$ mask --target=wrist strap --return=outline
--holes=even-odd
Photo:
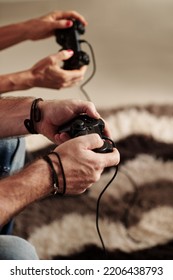
[[[38,105],[39,101],[43,101],[43,99],[41,98],[37,98],[39,99],[35,99],[32,103],[30,113],[30,119],[26,119],[24,120],[24,124],[29,133],[33,134],[37,134],[39,133],[35,130],[34,125],[35,122],[39,122],[41,119],[41,112],[39,108],[38,109]]]
[[[56,195],[58,193],[59,187],[58,177],[53,165],[53,164],[50,158],[48,158],[50,157],[46,155],[46,156],[43,157],[43,158],[49,165],[51,169],[52,173],[53,189],[53,195]]]
[[[63,195],[66,193],[66,179],[64,170],[61,158],[59,154],[56,152],[54,151],[49,154],[54,154],[57,158],[59,162],[59,165],[61,169],[61,172],[63,180],[63,189],[62,193],[58,193],[58,194]]]

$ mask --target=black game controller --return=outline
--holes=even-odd
[[[84,65],[88,65],[90,61],[88,54],[81,50],[81,46],[80,35],[84,34],[85,32],[85,28],[83,24],[80,21],[72,19],[73,23],[72,27],[64,29],[56,29],[55,32],[56,42],[63,47],[61,48],[64,49],[70,49],[74,51],[74,53],[72,57],[64,62],[63,69],[68,70],[78,69],[82,66]]]
[[[60,133],[64,132],[68,133],[71,138],[75,138],[76,137],[93,133],[95,133],[99,134],[102,139],[104,139],[104,143],[102,147],[94,149],[95,152],[100,153],[108,153],[113,151],[113,142],[106,139],[105,138],[103,134],[105,125],[102,119],[96,119],[92,118],[85,114],[81,115],[80,115],[64,125],[63,125],[58,129],[58,133]]]

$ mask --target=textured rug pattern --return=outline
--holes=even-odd
[[[100,202],[99,215],[99,227],[109,259],[173,259],[173,159],[173,106],[169,105],[152,105],[150,106],[135,106],[119,108],[100,112],[111,128],[113,141],[114,139],[121,155],[121,161],[117,176],[105,192]],[[96,206],[99,195],[104,187],[112,177],[114,172],[114,167],[103,173],[100,180],[87,192],[79,196],[71,197],[53,197],[45,199],[30,206],[21,213],[15,220],[15,225],[14,234],[18,235],[27,239],[36,247],[40,259],[104,259],[105,257],[96,228]],[[43,153],[46,152],[42,150],[37,153]],[[47,147],[48,150],[53,147]]]

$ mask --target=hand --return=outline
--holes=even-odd
[[[54,35],[54,30],[57,29],[62,29],[70,27],[74,24],[73,23],[70,19],[71,18],[81,21],[84,25],[87,25],[87,22],[84,17],[77,12],[75,11],[64,11],[66,12],[60,11],[54,11],[50,13],[41,17],[33,19],[30,20],[25,22],[26,27],[27,25],[28,39],[35,40],[43,39],[51,36]]]
[[[31,80],[30,87],[41,87],[54,89],[58,89],[70,87],[74,85],[75,85],[82,80],[83,80],[85,72],[86,72],[87,66],[84,66],[77,70],[63,70],[60,66],[61,63],[62,65],[62,61],[69,59],[73,54],[73,50],[64,50],[60,52],[58,52],[58,53],[45,58],[40,61],[33,66],[29,71],[29,72],[28,76],[33,78],[29,79]]]
[[[98,112],[96,110],[95,105],[91,102],[80,100],[74,99],[71,99],[67,100],[59,100],[47,101],[39,102],[38,105],[41,111],[41,121],[37,123],[35,123],[35,128],[37,132],[42,134],[48,138],[52,141],[58,144],[59,144],[67,140],[67,139],[62,138],[60,137],[62,136],[57,133],[58,129],[58,127],[72,119],[82,113],[85,113],[91,117],[98,119],[100,116]]]
[[[79,194],[84,192],[84,191],[92,186],[92,184],[98,181],[105,167],[113,166],[119,163],[120,158],[118,150],[114,148],[112,153],[102,154],[91,151],[96,148],[99,148],[103,145],[103,141],[98,134],[89,134],[91,135],[82,136],[72,139],[62,144],[54,150],[60,155],[64,170],[66,179],[66,194]],[[60,189],[63,185],[63,180],[60,174],[58,177],[59,181]],[[53,155],[51,155],[51,158],[55,164],[58,159]]]

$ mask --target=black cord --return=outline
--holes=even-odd
[[[38,106],[38,103],[43,100],[42,98],[38,98],[34,100],[33,101],[31,105],[30,114],[30,119],[26,119],[24,120],[24,124],[29,133],[33,134],[37,134],[39,133],[35,130],[34,125],[35,122],[40,122],[41,118],[41,112]]]
[[[96,228],[101,242],[104,253],[104,254],[107,260],[108,257],[105,245],[100,231],[99,224],[99,215],[100,201],[104,193],[109,186],[112,182],[116,176],[118,171],[118,166],[115,166],[115,171],[113,177],[111,179],[104,188],[100,194],[97,201],[96,216]]]
[[[81,83],[80,89],[83,93],[87,101],[91,101],[90,97],[89,96],[85,90],[84,91],[84,86],[92,79],[95,74],[96,70],[96,62],[94,52],[92,47],[90,43],[84,40],[80,40],[80,43],[84,43],[87,44],[90,50],[92,58],[93,66],[93,70],[91,74],[87,80],[82,84]]]
[[[101,192],[99,196],[97,201],[96,212],[96,226],[97,232],[101,242],[105,257],[106,257],[107,260],[108,258],[107,251],[103,240],[99,226],[99,214],[100,202],[102,197],[106,190],[110,185],[115,178],[117,174],[118,170],[118,165],[115,165],[117,166],[113,166],[115,167],[115,171],[111,179],[104,188]],[[115,145],[114,141],[109,138],[105,136],[103,136],[102,139],[109,141],[112,143],[113,147],[115,147]]]
[[[49,153],[52,154],[56,155],[56,156],[58,159],[61,170],[63,181],[63,189],[62,193],[60,193],[58,192],[59,195],[64,195],[66,192],[66,179],[64,170],[62,162],[59,154],[58,153],[53,151],[54,152]]]
[[[54,195],[58,193],[59,187],[58,177],[53,165],[52,160],[48,157],[50,156],[45,155],[44,157],[43,155],[43,158],[49,165],[51,169],[52,173],[52,178],[54,191],[53,192]]]

